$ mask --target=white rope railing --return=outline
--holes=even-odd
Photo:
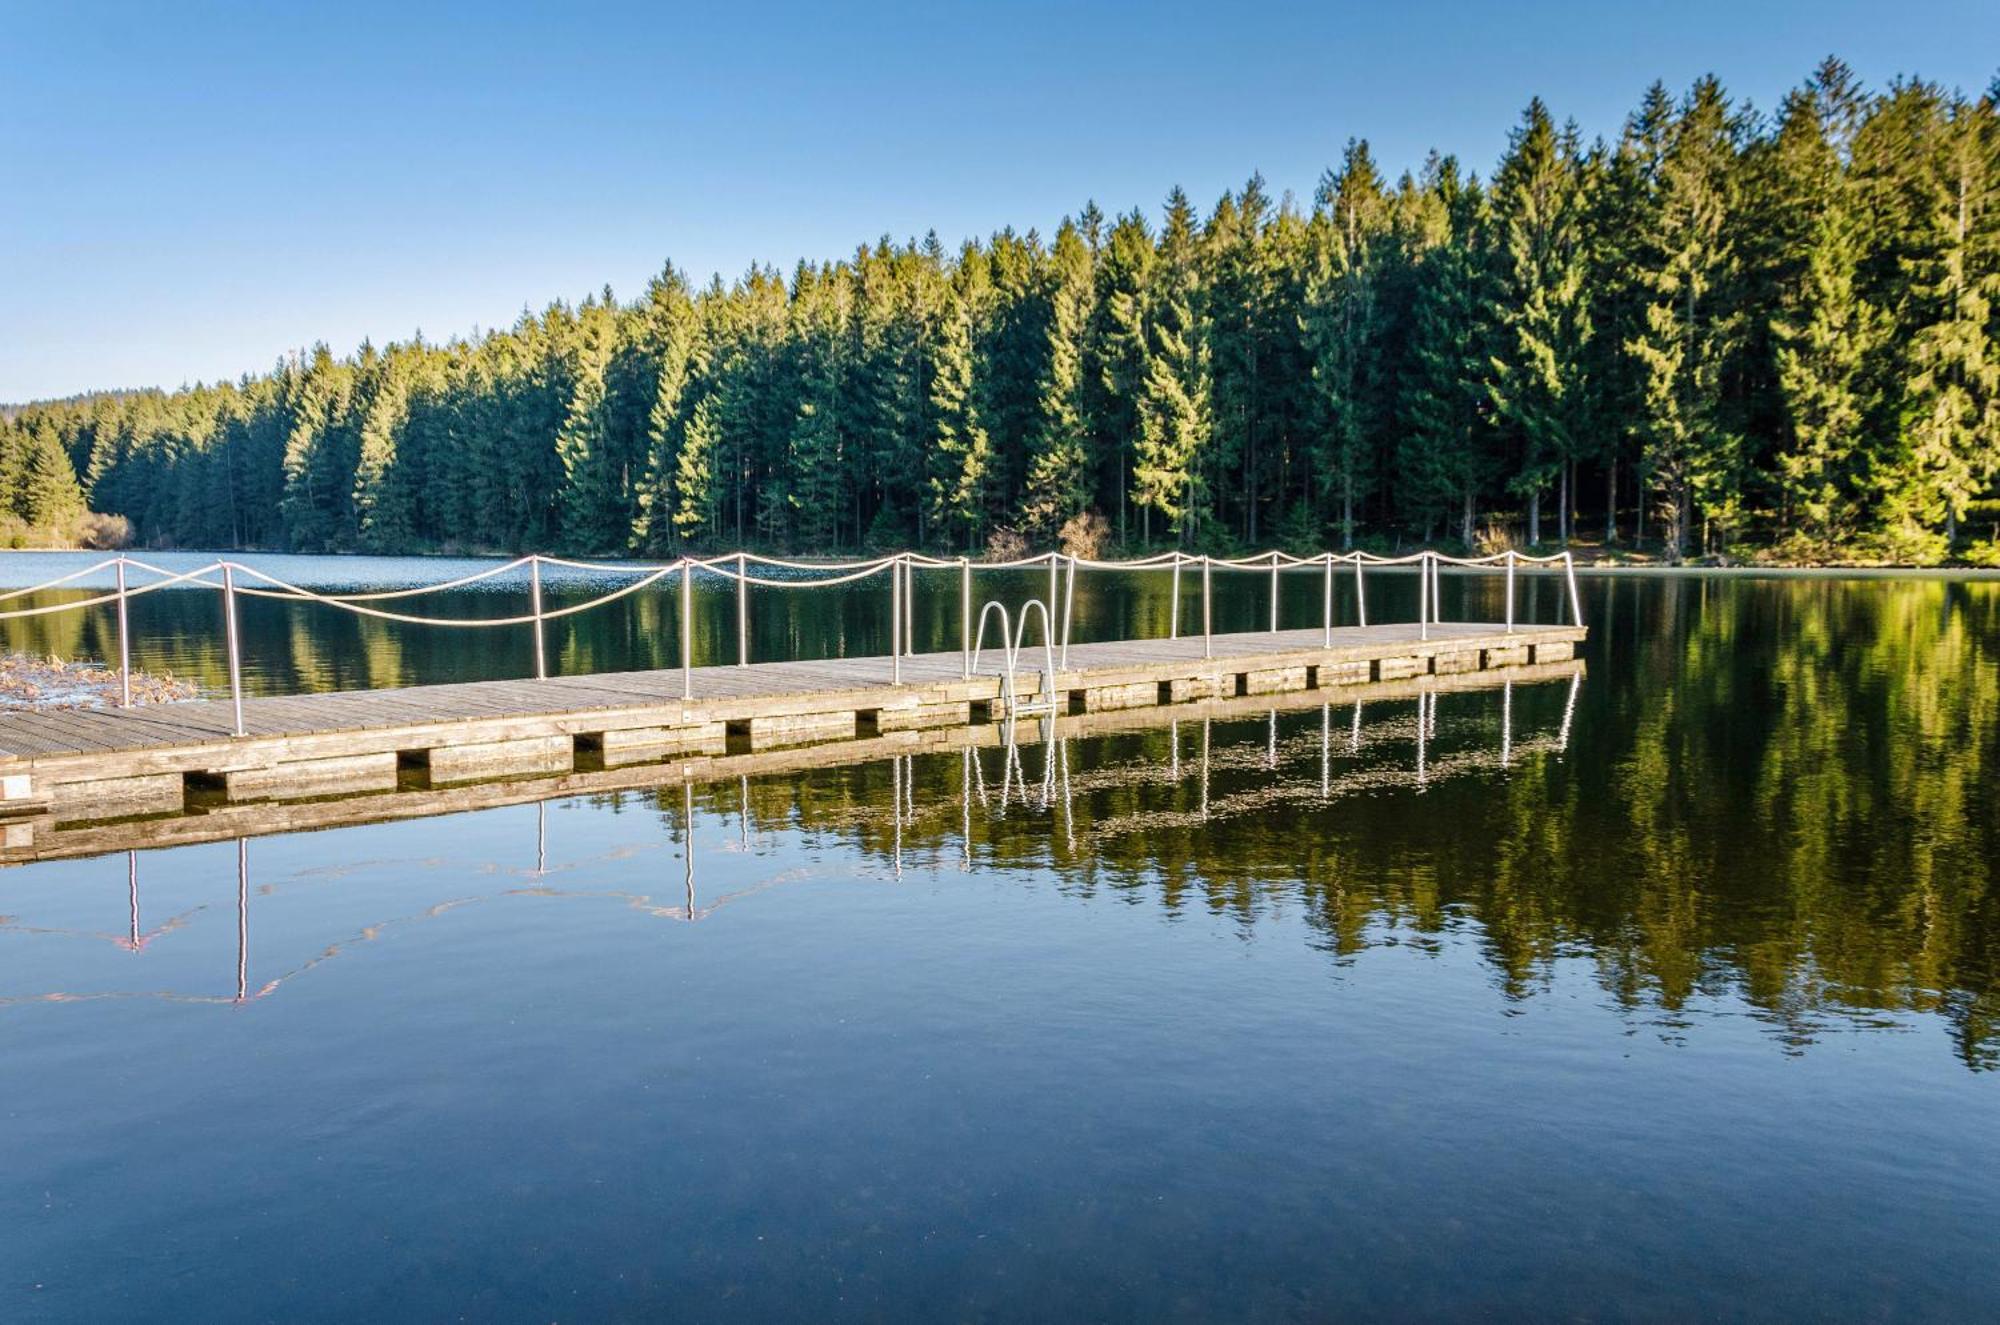
[[[1271,583],[1269,631],[1280,630],[1280,576],[1287,571],[1320,569],[1324,639],[1330,648],[1334,629],[1334,573],[1337,566],[1353,567],[1358,626],[1368,626],[1365,570],[1415,567],[1419,573],[1418,622],[1420,640],[1442,621],[1439,607],[1442,567],[1505,571],[1505,631],[1516,630],[1516,578],[1523,568],[1561,569],[1567,592],[1558,599],[1573,626],[1583,622],[1574,562],[1569,552],[1534,557],[1509,550],[1480,557],[1456,557],[1428,550],[1391,557],[1360,551],[1303,557],[1276,549],[1252,556],[1224,558],[1173,551],[1120,561],[1053,553],[985,563],[904,551],[872,559],[828,562],[792,560],[743,551],[705,558],[684,556],[668,563],[596,562],[533,553],[491,568],[426,585],[351,593],[318,592],[227,557],[179,573],[123,554],[32,586],[0,593],[2,603],[63,587],[106,569],[115,570],[115,589],[79,599],[0,611],[0,621],[35,618],[116,603],[122,706],[131,706],[129,601],[179,584],[221,592],[237,735],[244,735],[236,601],[239,596],[321,605],[370,619],[451,630],[533,626],[536,676],[546,677],[544,624],[616,602],[679,575],[682,696],[693,699],[692,582],[696,570],[736,585],[737,666],[750,664],[748,590],[825,588],[849,584],[886,572],[890,579],[892,684],[902,684],[902,659],[915,654],[914,576],[917,571],[957,570],[960,582],[962,680],[973,677],[978,649],[973,630],[973,571],[1047,569],[1047,597],[1033,601],[1049,625],[1050,671],[1068,665],[1077,571],[1168,572],[1173,577],[1168,638],[1180,639],[1183,570],[1200,568],[1203,658],[1213,657],[1213,574],[1216,570],[1267,573]],[[374,605],[486,582],[525,567],[529,573],[530,611],[506,616],[468,618],[424,616]],[[550,609],[544,606],[542,569],[547,566],[589,575],[630,576],[630,582],[575,603]],[[800,574],[792,579],[753,573],[751,566]],[[156,578],[135,585],[129,581],[133,570]],[[1061,626],[1049,620],[1060,603]]]

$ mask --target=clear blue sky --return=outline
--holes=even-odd
[[[288,347],[461,334],[606,285],[630,298],[668,257],[701,278],[763,262],[846,255],[859,240],[937,231],[950,243],[1006,225],[1048,229],[1091,197],[1114,214],[1183,184],[1201,206],[1260,169],[1274,190],[1307,195],[1350,135],[1367,137],[1391,174],[1438,146],[1487,174],[1523,104],[1536,93],[1591,135],[1612,135],[1653,78],[1680,90],[1705,71],[1765,109],[1831,51],[1874,86],[1910,72],[1977,93],[2000,67],[2000,2],[1931,3],[1422,3],[1074,8],[1066,5],[538,5],[90,3],[0,0],[0,402],[99,388],[174,384],[264,370]]]

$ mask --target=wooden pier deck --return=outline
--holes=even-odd
[[[687,756],[763,750],[986,722],[1006,715],[997,657],[983,656],[980,674],[965,679],[959,652],[905,656],[897,685],[889,656],[695,668],[691,700],[678,669],[513,681],[487,681],[243,701],[244,736],[235,735],[232,704],[210,701],[85,712],[24,711],[0,714],[0,847],[18,859],[47,827],[184,813],[194,806],[295,802],[414,787],[432,788],[646,765]],[[1053,692],[1059,713],[1081,714],[1460,674],[1567,660],[1587,632],[1583,627],[1436,623],[1423,639],[1415,623],[1334,629],[1330,647],[1320,629],[1216,635],[1208,657],[1201,637],[1073,644],[1053,676],[1043,675],[1041,650],[1024,651],[1015,681],[1023,705]]]

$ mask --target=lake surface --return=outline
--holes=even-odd
[[[2000,1307],[2000,581],[1941,577],[1586,576],[1585,678],[1409,701],[1159,723],[1139,732],[956,753],[0,871],[0,1319],[1184,1318],[1984,1319]],[[327,623],[321,608],[246,604],[245,667],[260,692],[524,674],[527,633]],[[882,591],[753,594],[754,652],[871,653],[887,639]],[[549,633],[551,668],[579,671],[674,661],[674,600],[649,593]],[[214,594],[165,590],[133,608],[141,663],[218,684]],[[1078,583],[1078,638],[1166,628],[1165,577]],[[447,563],[292,559],[278,574],[337,589],[417,583],[459,572]],[[8,624],[10,646],[101,657],[114,627],[99,608],[65,626]],[[956,647],[956,583],[919,584],[923,638]],[[1217,595],[1217,628],[1261,625],[1267,584],[1252,574]],[[701,657],[731,657],[734,599],[703,585]],[[1446,578],[1445,614],[1497,612],[1498,581]],[[522,585],[450,596],[436,610],[493,617],[526,601]],[[1384,574],[1368,586],[1371,619],[1414,610],[1415,579]],[[1286,584],[1286,624],[1317,621],[1317,580]],[[1525,616],[1554,620],[1554,582],[1524,585]],[[0,564],[19,583],[42,579],[44,558]],[[992,580],[1019,597],[1045,580]]]

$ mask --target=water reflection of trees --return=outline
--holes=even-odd
[[[1596,583],[1591,618],[1602,625],[1577,721],[1580,735],[1563,758],[1523,757],[1507,770],[1476,764],[1417,788],[1404,782],[1315,804],[1317,713],[1284,717],[1280,766],[1299,794],[1260,793],[1259,813],[1201,816],[1198,779],[1165,777],[1175,758],[1165,730],[1098,739],[1071,750],[1067,826],[1022,813],[976,818],[971,853],[981,864],[1050,868],[1068,889],[1142,892],[1166,910],[1198,905],[1254,924],[1262,912],[1302,901],[1331,955],[1355,953],[1393,929],[1401,942],[1473,925],[1504,992],[1525,1000],[1547,985],[1560,958],[1586,957],[1618,1005],[1672,1024],[1704,999],[1741,998],[1787,1044],[1807,1044],[1831,1024],[1909,1013],[1942,1016],[1968,1066],[2000,1067],[2000,904],[1993,886],[2000,831],[2000,584],[1990,582],[1677,579]],[[899,829],[905,850],[956,858],[943,844],[956,822],[934,803],[956,789],[956,769],[918,759],[911,783],[932,811],[892,825],[890,767],[858,767],[754,786],[753,819],[849,831],[865,850],[886,852]],[[1437,757],[1498,745],[1499,695],[1446,696]],[[1239,780],[1270,776],[1256,723],[1232,726],[1211,772],[1210,799],[1253,794]],[[1414,703],[1370,718],[1368,742],[1387,758],[1413,760]],[[1559,688],[1515,693],[1518,710],[1546,728]],[[1152,776],[1107,776],[1126,766]],[[1023,752],[1030,779],[1043,766]]]

